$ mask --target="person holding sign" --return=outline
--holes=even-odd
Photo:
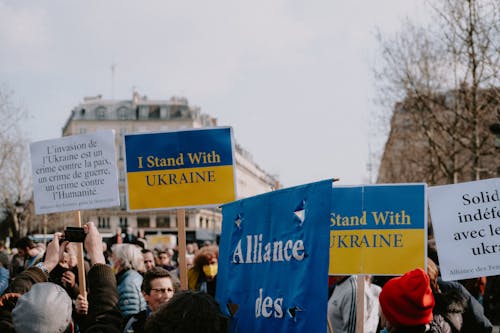
[[[66,291],[56,284],[47,282],[49,273],[58,264],[60,253],[59,240],[62,234],[55,233],[54,238],[48,245],[44,261],[20,274],[9,286],[9,296],[0,298],[0,305],[14,305],[11,316],[4,312],[5,308],[0,309],[0,332],[58,332],[71,333],[75,332],[75,326],[72,319],[72,302]],[[92,265],[88,275],[89,301],[89,312],[86,320],[79,325],[80,332],[107,333],[116,333],[121,332],[122,319],[118,307],[118,294],[116,286],[116,280],[110,267],[106,265],[102,251],[102,239],[93,222],[89,222],[83,227],[87,235],[84,244]],[[8,302],[3,302],[8,298]]]

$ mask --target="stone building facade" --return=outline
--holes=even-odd
[[[467,90],[450,91],[445,93],[437,93],[428,98],[421,96],[409,97],[395,106],[390,125],[390,131],[381,160],[376,183],[424,182],[430,185],[439,185],[463,182],[496,177],[500,174],[500,157],[496,137],[490,128],[494,124],[500,122],[500,90],[493,88],[479,91],[474,108],[470,107],[470,95]]]
[[[173,97],[167,100],[151,100],[134,92],[132,100],[108,100],[98,96],[84,98],[83,102],[74,107],[62,131],[63,136],[82,134],[96,131],[114,129],[116,134],[117,162],[119,175],[120,207],[82,212],[82,219],[97,221],[99,229],[105,233],[112,233],[118,227],[124,228],[131,227],[136,230],[143,229],[146,234],[177,234],[176,210],[138,212],[126,212],[124,157],[124,135],[128,133],[157,132],[191,128],[213,127],[217,125],[217,119],[202,113],[198,107],[191,106],[186,98],[180,97]],[[281,187],[277,177],[271,175],[258,166],[252,159],[251,155],[236,143],[235,148],[237,198],[239,199],[267,192]],[[214,240],[220,234],[222,216],[219,208],[196,208],[186,210],[186,233],[188,241],[196,239],[200,240]],[[72,218],[66,215],[65,219]]]

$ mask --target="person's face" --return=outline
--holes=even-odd
[[[171,278],[165,277],[161,277],[163,278],[158,278],[151,281],[151,290],[149,295],[143,292],[143,295],[149,306],[151,311],[155,312],[161,305],[167,302],[173,297],[174,293],[174,289]]]
[[[155,267],[155,263],[153,253],[149,252],[147,252],[143,254],[145,269],[148,270],[153,269],[151,268]]]
[[[17,248],[18,252],[18,255],[22,258],[24,258],[26,256],[26,252],[25,249],[21,248]]]
[[[168,265],[169,263],[169,257],[167,253],[161,253],[158,258],[158,264],[161,265]]]

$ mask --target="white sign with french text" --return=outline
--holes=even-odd
[[[450,185],[428,187],[428,194],[432,224],[437,246],[440,269],[443,280],[447,281],[486,276],[496,275],[500,274],[500,178],[483,180]]]
[[[36,214],[42,214],[58,212],[102,208],[120,205],[116,160],[115,137],[113,130],[65,137],[57,139],[34,142],[30,144],[35,208]]]

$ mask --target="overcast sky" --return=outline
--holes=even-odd
[[[341,184],[360,184],[368,182],[369,145],[376,141],[370,137],[368,122],[376,108],[373,103],[374,85],[371,67],[377,60],[375,28],[391,34],[400,29],[402,18],[422,15],[421,0],[325,0],[311,1],[299,0],[124,1],[88,0],[84,1],[0,0],[0,83],[13,90],[17,101],[29,110],[31,117],[23,127],[32,141],[59,137],[72,108],[82,101],[84,96],[102,94],[104,98],[131,99],[133,88],[150,99],[168,99],[174,95],[186,97],[191,105],[199,106],[203,112],[217,118],[220,125],[233,127],[236,141],[252,154],[255,162],[269,173],[276,175],[286,187],[333,177],[341,178]],[[115,63],[114,82],[111,73],[111,66]]]

